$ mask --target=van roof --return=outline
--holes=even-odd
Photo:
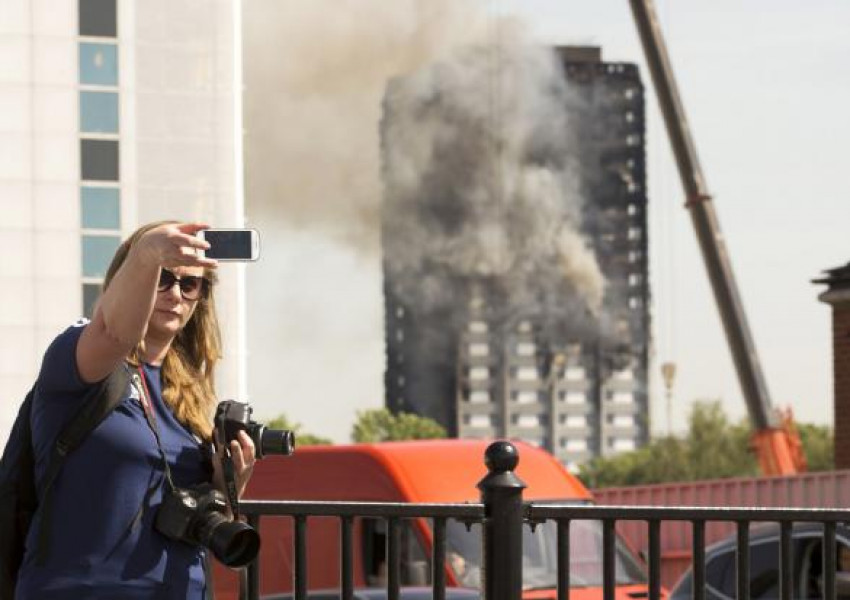
[[[451,502],[478,501],[480,496],[476,485],[487,473],[484,461],[484,452],[492,440],[469,440],[447,439],[330,446],[314,446],[298,448],[292,457],[282,459],[274,465],[283,472],[301,462],[312,471],[327,471],[327,479],[336,479],[335,470],[355,468],[368,480],[367,472],[377,469],[385,473],[397,488],[402,500],[413,502]],[[585,501],[591,499],[591,493],[553,457],[542,449],[514,440],[520,459],[515,473],[527,486],[523,496],[528,499]]]

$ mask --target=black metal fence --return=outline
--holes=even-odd
[[[387,525],[387,600],[399,600],[401,591],[400,523],[407,519],[426,518],[432,522],[431,583],[434,600],[446,600],[446,523],[450,519],[483,525],[483,554],[481,588],[485,600],[520,600],[523,589],[523,528],[554,520],[557,530],[557,600],[567,600],[570,596],[570,527],[575,521],[598,521],[602,523],[602,600],[614,600],[616,589],[616,525],[618,521],[644,521],[648,526],[649,544],[646,554],[647,572],[647,597],[653,600],[662,598],[661,575],[661,523],[665,521],[690,521],[693,527],[692,562],[692,597],[696,600],[706,599],[705,542],[705,524],[709,521],[729,521],[737,524],[736,589],[737,599],[750,599],[750,553],[739,550],[749,547],[750,523],[773,522],[779,524],[779,599],[792,599],[792,524],[813,522],[823,524],[823,598],[836,598],[836,528],[839,523],[850,522],[850,510],[663,507],[623,507],[523,502],[522,493],[525,486],[513,472],[518,462],[517,449],[508,442],[494,442],[484,454],[488,472],[478,485],[482,503],[435,504],[356,502],[247,501],[240,505],[252,525],[258,529],[263,516],[289,516],[294,521],[293,600],[308,600],[307,530],[309,517],[336,517],[340,523],[340,599],[354,599],[354,517],[384,519]],[[249,566],[243,597],[252,600],[260,599],[260,568],[258,560]]]

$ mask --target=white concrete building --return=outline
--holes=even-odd
[[[120,240],[142,223],[160,219],[201,220],[217,226],[240,226],[244,219],[241,156],[241,113],[240,16],[239,0],[5,0],[0,3],[0,332],[0,441],[5,440],[21,399],[34,381],[45,347],[58,332],[91,309],[107,264]],[[220,372],[219,389],[223,396],[245,396],[244,267],[229,266],[220,270],[222,283],[217,293],[227,355]]]

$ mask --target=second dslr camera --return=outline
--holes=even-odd
[[[262,458],[267,454],[290,455],[294,452],[295,440],[293,432],[289,430],[275,430],[269,429],[251,419],[252,409],[248,404],[232,400],[227,400],[219,403],[215,417],[215,427],[217,431],[224,430],[224,442],[228,444],[237,437],[239,431],[245,431],[253,441],[256,451],[256,458]]]

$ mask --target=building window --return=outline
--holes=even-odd
[[[570,391],[565,394],[564,399],[567,404],[584,404],[586,401],[586,396],[584,392]]]
[[[636,445],[634,440],[630,438],[611,438],[608,440],[608,444],[611,449],[615,451],[631,451],[636,449]]]
[[[582,367],[571,366],[573,367],[567,367],[564,371],[564,379],[570,381],[580,381],[585,379],[586,377],[585,369]]]
[[[487,380],[489,377],[489,369],[486,367],[472,367],[469,371],[469,378],[472,380]]]
[[[92,284],[88,283],[83,285],[82,289],[83,293],[83,315],[88,318],[92,318],[95,304],[101,292],[101,284]]]
[[[516,374],[517,380],[524,381],[534,381],[538,379],[538,372],[536,367],[519,367]]]
[[[512,423],[519,427],[527,428],[541,426],[541,421],[540,416],[533,414],[516,414],[512,416]]]
[[[619,404],[628,404],[634,402],[634,397],[633,393],[629,392],[616,392],[611,395],[611,399],[614,403]]]
[[[80,91],[80,131],[86,133],[118,133],[119,125],[118,94],[113,92]]]
[[[470,393],[469,398],[469,403],[489,403],[491,400],[489,391],[480,390],[475,390]]]
[[[517,354],[520,356],[534,356],[536,351],[536,347],[534,343],[530,342],[519,342],[516,347]]]
[[[561,415],[561,423],[567,427],[572,428],[582,428],[587,427],[588,423],[586,415]]]
[[[539,399],[538,392],[534,391],[527,391],[513,392],[512,396],[515,401],[520,404],[529,404],[537,402]]]
[[[486,333],[488,330],[488,326],[486,322],[482,321],[473,321],[469,323],[469,331],[472,333]]]
[[[613,378],[620,381],[634,381],[634,371],[628,367],[627,369],[619,370],[614,372]]]
[[[485,357],[489,355],[489,348],[488,344],[484,343],[474,343],[469,345],[469,355],[473,357]]]
[[[117,181],[119,177],[119,153],[118,140],[103,140],[81,139],[81,179],[92,181]]]
[[[113,44],[83,42],[79,44],[79,80],[81,84],[103,86],[118,86],[118,78],[117,46]]]
[[[561,446],[565,448],[567,451],[576,452],[586,451],[588,448],[588,444],[586,439],[561,438]]]
[[[634,415],[609,415],[609,422],[615,427],[633,427],[635,424],[635,420]]]
[[[112,230],[120,230],[120,192],[118,188],[110,187],[96,187],[82,186],[81,191],[81,225],[83,229]]]
[[[116,37],[117,33],[117,13],[116,0],[79,0],[79,35],[84,36],[109,37]]]
[[[117,236],[100,236],[84,235],[82,238],[82,263],[84,277],[101,278],[105,276],[108,266],[112,259],[120,243],[120,238]]]
[[[473,415],[464,415],[464,420],[467,425],[471,427],[490,427],[492,424],[492,420],[490,415],[475,414]]]

